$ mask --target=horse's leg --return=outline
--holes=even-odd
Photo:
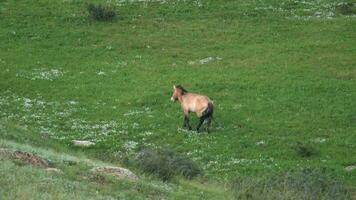
[[[184,115],[183,128],[189,127],[188,126],[189,120],[188,116]]]
[[[184,121],[183,128],[188,128],[188,130],[191,130],[191,127],[189,123],[189,112],[188,111],[184,111]]]
[[[198,119],[200,120],[198,125],[196,129],[196,130],[198,133],[201,126],[205,120],[205,116],[203,116]]]
[[[192,130],[192,128],[189,123],[189,116],[186,117],[187,126],[188,130]]]
[[[207,123],[206,127],[208,127],[206,129],[209,134],[210,132],[212,117],[211,116],[206,119]]]

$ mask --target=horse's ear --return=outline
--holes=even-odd
[[[176,87],[177,86],[173,85],[173,89],[176,89]]]

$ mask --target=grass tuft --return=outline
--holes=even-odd
[[[108,5],[104,5],[98,4],[98,5],[91,3],[89,5],[88,3],[87,9],[91,18],[97,21],[113,21],[116,17],[117,15],[113,7],[112,7]]]
[[[295,148],[295,151],[298,156],[305,158],[311,157],[318,154],[318,151],[314,148],[311,146],[307,144],[298,143]]]

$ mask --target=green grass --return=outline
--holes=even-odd
[[[106,162],[126,165],[125,161],[134,156],[140,146],[152,148],[171,148],[197,162],[204,172],[203,180],[210,182],[229,183],[236,178],[265,176],[303,168],[325,168],[334,170],[337,177],[352,188],[356,187],[356,171],[346,172],[345,167],[356,163],[355,145],[356,137],[356,39],[356,23],[354,15],[344,15],[339,10],[339,0],[305,1],[215,1],[211,0],[126,3],[111,1],[119,16],[112,22],[97,22],[91,19],[86,9],[86,1],[8,1],[0,1],[0,138],[4,140],[86,157]],[[190,91],[205,94],[214,99],[215,109],[212,134],[202,134],[181,130],[183,120],[180,106],[169,101],[173,84],[181,84]],[[311,145],[318,154],[310,157],[299,156],[296,147],[299,143]],[[93,141],[98,145],[85,150],[72,147],[71,139],[85,139]],[[46,177],[40,170],[24,167],[14,177],[33,170],[33,177]],[[198,61],[208,57],[214,58],[211,62],[202,65]],[[7,162],[1,166],[7,169],[14,165]],[[56,182],[71,181],[56,177]],[[90,183],[79,191],[93,187]],[[192,122],[196,125],[197,121],[193,116]]]

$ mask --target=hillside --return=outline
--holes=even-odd
[[[137,199],[219,199],[258,199],[265,198],[296,199],[302,195],[307,199],[351,199],[356,197],[356,153],[356,5],[350,1],[332,0],[285,1],[265,0],[258,1],[170,0],[140,1],[136,0],[90,1],[96,5],[101,4],[113,9],[117,16],[111,21],[96,21],[88,12],[88,1],[76,0],[5,1],[0,1],[0,148],[16,149],[36,153],[51,161],[63,171],[64,175],[52,175],[37,167],[19,164],[7,158],[0,158],[0,195],[8,199],[27,199],[30,195],[35,199],[62,199],[77,198],[108,199],[112,198]],[[208,95],[214,101],[215,109],[212,132],[208,134],[182,129],[183,115],[179,105],[170,102],[173,84],[182,84],[188,91]],[[136,163],[137,154],[144,149],[158,150],[167,149],[198,166],[202,173],[190,180],[176,175],[170,181],[162,181],[159,176],[149,173]],[[86,162],[71,166],[65,162],[65,157],[127,167],[140,177],[139,182],[121,181],[108,177],[86,175],[81,171],[91,168]],[[96,143],[91,148],[80,148],[72,146],[72,140],[87,140]],[[271,177],[290,176],[293,181],[288,185],[272,185],[285,179],[275,180]],[[195,125],[198,121],[193,114],[190,122]],[[271,196],[253,196],[258,191]],[[314,188],[315,193],[300,188]],[[49,179],[52,184],[43,186]],[[329,191],[335,188],[334,197]],[[302,178],[293,180],[294,175]]]

